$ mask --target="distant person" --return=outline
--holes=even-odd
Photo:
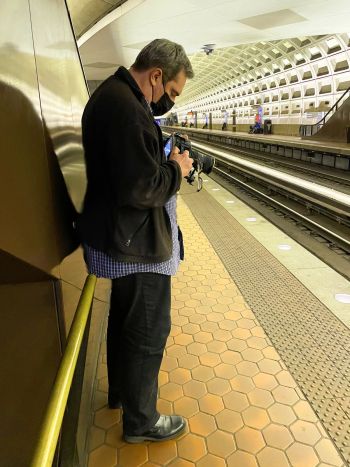
[[[255,124],[250,126],[250,128],[249,133],[253,134],[257,134],[262,133],[262,128],[259,122],[255,122]]]
[[[153,116],[165,115],[173,106],[176,98],[181,94],[187,79],[193,77],[191,64],[182,46],[165,39],[156,39],[142,49],[130,69],[121,67],[93,93],[84,111],[82,125],[88,183],[83,210],[78,224],[89,272],[101,277],[113,279],[107,333],[108,401],[110,409],[122,406],[124,439],[128,442],[159,441],[174,438],[184,431],[186,423],[182,417],[174,415],[160,415],[156,409],[159,371],[167,338],[170,332],[171,276],[176,273],[183,250],[182,237],[176,222],[176,194],[184,177],[188,175],[193,161],[186,150],[182,155],[175,146],[167,160],[164,153],[162,133]]]

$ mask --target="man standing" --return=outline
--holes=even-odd
[[[177,96],[181,94],[187,79],[193,77],[192,66],[181,45],[164,39],[157,39],[148,44],[139,54],[129,71],[122,66],[93,93],[84,111],[82,125],[88,183],[82,212],[78,224],[89,272],[98,276],[113,279],[107,335],[107,360],[109,387],[108,401],[110,409],[122,406],[124,438],[127,442],[136,443],[147,440],[158,441],[174,438],[184,431],[186,424],[182,417],[161,415],[157,412],[158,375],[167,338],[170,332],[171,276],[176,273],[182,253],[182,238],[176,222],[176,194],[183,178],[189,173],[193,162],[187,151],[179,155],[179,148],[174,148],[167,161],[165,157],[161,130],[154,121],[153,115],[163,115],[171,109]]]

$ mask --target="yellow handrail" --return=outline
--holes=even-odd
[[[54,385],[42,424],[40,434],[31,465],[31,467],[51,467],[54,456],[65,410],[70,389],[87,321],[94,294],[96,283],[96,276],[90,274],[86,279],[69,333],[65,350],[56,378]]]

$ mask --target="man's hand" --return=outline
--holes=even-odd
[[[189,157],[189,151],[185,150],[181,155],[179,152],[179,147],[175,146],[172,151],[170,155],[169,160],[174,160],[179,164],[181,169],[182,175],[184,177],[188,175],[192,167],[193,161],[194,160]]]

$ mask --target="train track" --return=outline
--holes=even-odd
[[[272,161],[263,154],[265,160],[261,161],[261,154],[256,158],[252,159],[252,154],[245,151],[238,151],[234,148],[202,143],[192,141],[193,148],[204,154],[209,154],[215,157],[216,162],[211,177],[283,230],[347,278],[350,279],[350,194],[347,189],[350,185],[347,181],[346,173],[344,177],[335,174],[320,174],[314,167],[308,172],[306,167],[299,171],[299,167],[291,172],[292,164],[290,163],[287,171],[285,165],[278,163],[271,168],[271,164],[266,164],[266,160]]]
[[[251,160],[256,161],[275,168],[283,168],[286,172],[295,174],[297,173],[307,179],[312,177],[312,179],[326,185],[330,183],[337,185],[340,190],[350,193],[350,173],[346,173],[338,169],[333,169],[335,173],[329,173],[329,168],[313,166],[309,163],[305,163],[294,159],[289,160],[286,156],[270,155],[254,150],[249,151],[218,143],[210,143],[213,147],[225,150],[233,151],[233,152]]]

